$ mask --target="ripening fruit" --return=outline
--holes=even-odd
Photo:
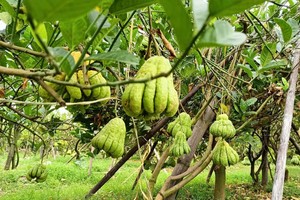
[[[122,105],[126,114],[132,117],[142,118],[146,120],[151,120],[159,118],[161,114],[165,114],[167,116],[174,116],[178,110],[179,102],[177,91],[175,90],[173,82],[172,73],[167,77],[160,77],[156,79],[149,81],[145,83],[134,83],[130,84],[126,87],[124,92],[122,96]],[[146,61],[141,67],[137,73],[135,79],[137,80],[150,78],[159,74],[168,72],[171,70],[171,66],[168,59],[167,59],[162,56],[153,56]]]
[[[209,131],[213,136],[218,137],[227,138],[231,138],[235,135],[236,131],[236,130],[231,121],[229,120],[227,115],[225,114],[220,114],[222,115],[218,115],[216,120],[210,127]]]

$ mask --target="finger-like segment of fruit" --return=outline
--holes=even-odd
[[[235,135],[236,131],[236,130],[231,121],[229,120],[227,115],[225,114],[223,114],[218,116],[216,121],[210,126],[209,132],[216,137],[231,138]]]
[[[44,170],[40,177],[35,180],[38,182],[43,182],[47,179],[48,173],[48,171]]]
[[[87,85],[84,80],[84,77],[82,69],[81,71],[80,69],[77,73],[78,82],[82,85]],[[90,90],[92,89],[84,89],[82,90],[85,95],[85,96],[89,97],[90,96],[92,91]]]
[[[168,99],[166,111],[165,115],[171,117],[175,115],[178,110],[179,102],[179,100],[177,92],[174,87],[172,73],[168,78]]]
[[[143,97],[143,102],[144,110],[148,113],[154,113],[155,111],[154,105],[154,101],[156,90],[156,79],[146,82]]]
[[[156,80],[156,86],[155,101],[154,99],[155,105],[155,113],[160,114],[166,109],[168,101],[168,81],[166,77],[161,77]]]
[[[33,180],[32,179],[31,175],[30,177],[30,172],[32,171],[29,171],[26,175],[26,179],[29,181]]]
[[[141,115],[138,117],[136,118],[140,118],[145,120],[148,121],[156,120],[160,118],[160,114],[154,113],[148,113],[150,114],[146,113],[145,115]]]
[[[108,135],[103,147],[103,150],[108,153],[111,147],[111,146],[113,143],[115,139],[116,138],[112,135],[110,134]]]
[[[110,154],[112,158],[117,158],[121,157],[124,153],[124,146],[119,146],[115,151]]]
[[[100,72],[98,72],[94,70],[90,70],[87,72],[88,78],[89,76],[89,81],[91,85],[96,85],[101,83],[101,79],[103,78]],[[98,96],[102,95],[101,94],[101,87],[97,87],[97,88],[92,89],[92,93],[91,95],[94,99],[98,99]]]
[[[144,83],[135,83],[137,84],[133,84],[130,94],[130,99],[129,106],[131,111],[135,117],[139,115],[143,112],[142,105],[142,101],[145,85]]]
[[[213,152],[212,159],[215,164],[219,165],[221,164],[220,159],[220,155],[222,148],[222,144],[220,143],[223,143],[219,140],[215,146],[213,150]]]
[[[39,90],[38,91],[40,96],[45,99],[49,101],[53,101],[54,99],[54,97],[49,94],[43,87],[39,86]],[[60,93],[60,91],[63,87],[61,85],[54,83],[45,81],[45,83],[55,91],[58,93]],[[65,79],[65,74],[63,73],[61,74],[55,75],[54,78],[55,80],[62,81]]]
[[[233,165],[237,163],[239,161],[239,157],[236,151],[225,141],[226,142],[224,142],[227,154],[229,165]]]
[[[130,95],[133,85],[134,84],[129,84],[125,89],[125,90],[122,96],[122,105],[125,112],[128,116],[134,117],[136,115],[131,111],[130,106]]]
[[[32,178],[36,178],[37,176],[37,174],[39,166],[37,165],[35,166],[34,166],[32,170],[31,175]]]
[[[228,160],[226,149],[226,147],[224,143],[224,141],[221,142],[223,143],[220,154],[220,159],[221,165],[223,165],[225,167],[229,165]]]
[[[74,51],[70,53],[72,54],[71,55],[74,59],[75,63],[77,63],[81,55],[81,52],[79,51]],[[83,63],[87,66],[88,65],[90,61],[86,61]],[[86,54],[85,57],[86,58],[90,55]]]
[[[81,99],[82,97],[82,93],[80,88],[72,86],[66,86],[66,90],[67,90],[71,98],[76,99]],[[77,77],[77,73],[74,73],[71,77],[69,81],[71,83],[78,83]]]
[[[97,99],[107,98],[111,97],[111,91],[109,86],[104,86],[102,87],[101,88],[101,92],[100,97],[99,95]],[[105,83],[107,82],[105,78],[103,76],[101,79],[100,77],[100,81],[101,83]],[[104,104],[108,102],[109,100],[110,99],[103,101],[100,103]]]

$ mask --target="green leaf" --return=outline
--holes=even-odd
[[[238,32],[235,32],[233,27],[231,26],[229,22],[221,20],[217,20],[214,25],[214,27],[209,27],[200,38],[200,43],[198,44],[201,48],[202,47],[225,46],[240,45],[246,41],[246,35],[242,33]]]
[[[84,18],[79,18],[75,20],[68,22],[61,22],[60,24],[60,28],[65,40],[67,41],[69,48],[73,49],[75,47],[85,40],[85,32],[87,28],[87,26],[86,22]]]
[[[209,10],[210,16],[216,16],[220,17],[223,16],[229,16],[235,14],[237,14],[251,8],[251,7],[255,5],[260,4],[266,1],[267,0],[210,0],[209,3]]]
[[[262,63],[259,63],[263,66],[270,62],[272,59],[273,61],[273,55],[275,54],[276,50],[276,43],[271,43],[266,45],[265,46],[264,44],[263,49],[260,56],[260,62]]]
[[[279,68],[283,66],[285,66],[289,63],[287,61],[283,59],[284,60],[273,60],[264,66],[258,68],[258,73],[262,73],[268,71]]]
[[[209,14],[208,2],[205,0],[193,0],[192,2],[192,6],[194,21],[194,25],[196,30],[195,30],[196,32],[200,30],[206,22],[207,18],[208,18]]]
[[[29,15],[39,22],[48,21],[52,22],[57,21],[68,21],[73,20],[80,17],[85,14],[89,11],[93,9],[98,5],[99,1],[100,0],[90,0],[86,1],[78,0],[63,0],[65,1],[57,0],[49,0],[45,1],[37,0],[24,0],[24,4]]]
[[[148,6],[149,6],[157,2],[157,0],[115,0],[113,4],[111,5],[110,9],[109,9],[111,13],[116,14],[120,14],[124,13],[138,9]]]
[[[289,83],[283,76],[282,78],[282,84],[283,82],[282,87],[284,91],[287,91],[289,87]]]
[[[279,18],[275,18],[274,20],[279,26],[280,27],[283,39],[284,42],[288,42],[291,39],[293,31],[291,26],[284,20]]]
[[[246,65],[238,64],[238,68],[239,66],[242,70],[243,69],[244,72],[248,74],[247,75],[251,78],[253,78],[253,73],[250,67],[248,66],[250,65]]]
[[[246,100],[245,102],[242,98],[239,105],[240,110],[243,112],[243,113],[247,111],[248,107],[247,102],[246,104]]]
[[[75,65],[75,63],[74,59],[70,54],[70,53],[63,48],[59,47],[51,48],[53,47],[48,47],[50,53],[54,58],[54,59],[60,66],[61,70],[67,74],[69,77],[71,74],[72,70]]]
[[[12,16],[15,16],[16,14],[13,8],[9,3],[9,2],[6,1],[8,0],[0,0],[0,4],[4,9],[6,11]]]
[[[193,25],[190,17],[186,11],[183,4],[181,0],[175,0],[169,1],[171,0],[159,0],[159,2],[163,7],[169,19],[171,24],[174,29],[174,32],[176,36],[180,49],[183,51],[189,46],[193,36]]]
[[[119,51],[115,51],[98,54],[94,54],[85,59],[86,60],[91,60],[104,61],[108,61],[121,62],[134,65],[138,65],[139,63],[139,58],[130,53],[129,53],[126,51],[121,50]]]
[[[299,27],[297,20],[290,18],[287,20],[287,23],[291,26],[292,30],[292,36],[296,36],[294,35],[298,34],[300,28]]]
[[[250,106],[256,103],[257,102],[257,98],[253,97],[254,98],[247,99],[246,102],[247,106]]]

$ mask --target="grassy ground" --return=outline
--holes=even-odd
[[[7,171],[3,170],[5,156],[1,154],[0,159],[1,166],[0,173],[0,200],[38,200],[42,199],[53,200],[71,200],[82,199],[95,184],[103,177],[110,167],[112,159],[96,159],[93,163],[93,171],[91,176],[88,176],[88,170],[89,158],[84,158],[80,161],[73,162],[66,164],[69,157],[60,157],[56,159],[46,159],[45,162],[49,171],[48,179],[42,183],[36,183],[27,181],[25,177],[27,171],[34,165],[39,163],[38,157],[33,157],[21,159],[19,167],[15,170]],[[125,164],[105,186],[94,195],[92,199],[111,200],[115,199],[122,200],[134,199],[137,193],[141,194],[141,190],[145,190],[146,181],[152,173],[148,170],[143,174],[140,183],[135,190],[131,190],[132,185],[137,175],[140,162],[135,160],[131,160]],[[249,167],[239,164],[228,168],[227,173],[227,199],[269,199],[272,187],[271,183],[267,188],[267,193],[258,187],[253,187],[249,171]],[[189,199],[198,200],[212,199],[214,178],[213,175],[209,185],[205,183],[208,171],[206,170],[191,182],[184,187],[178,194],[177,199],[181,199],[185,200]],[[290,181],[285,184],[284,193],[285,199],[296,199],[300,197],[300,167],[289,166]],[[166,172],[162,171],[160,175],[156,187],[156,191],[160,188],[166,178],[172,169],[167,169]]]

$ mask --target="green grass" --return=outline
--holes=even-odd
[[[47,180],[42,183],[28,182],[25,177],[28,170],[34,165],[39,163],[39,158],[34,156],[29,158],[21,159],[20,164],[16,170],[4,171],[2,166],[0,172],[0,200],[38,200],[42,199],[57,200],[71,200],[82,199],[89,191],[106,173],[111,165],[112,159],[95,159],[93,163],[93,171],[91,176],[88,176],[88,170],[89,158],[85,157],[78,161],[66,164],[70,157],[59,157],[56,159],[49,159],[45,160],[49,174]],[[146,186],[147,180],[151,175],[151,171],[147,170],[142,176],[140,183],[135,190],[131,190],[132,185],[137,175],[140,161],[136,160],[130,160],[116,173],[114,177],[105,184],[91,199],[111,200],[115,199],[122,200],[134,199],[137,193],[141,196],[141,189],[146,193]],[[249,167],[238,164],[227,169],[227,187],[226,191],[227,195],[227,199],[253,199],[264,199],[269,196],[272,188],[272,182],[267,188],[267,192],[265,192],[258,187],[253,187],[251,178],[249,174]],[[206,179],[209,169],[206,170],[185,186],[178,194],[177,199],[193,199],[198,200],[213,199],[214,176],[212,176],[209,184],[206,184]],[[300,197],[300,167],[289,166],[290,181],[285,184],[284,194],[286,199],[293,197]],[[168,176],[172,169],[170,168],[160,173],[156,187],[156,193],[160,188],[164,181]],[[0,163],[4,163],[5,157],[3,154],[0,158]]]

